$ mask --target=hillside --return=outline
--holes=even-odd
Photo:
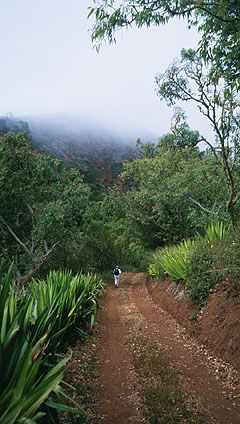
[[[117,177],[122,169],[122,162],[133,159],[134,155],[135,142],[134,138],[120,137],[109,131],[79,117],[53,115],[55,116],[41,116],[27,117],[33,144],[39,151],[44,152],[63,161],[65,165],[79,168],[83,171],[86,180],[92,187],[94,191],[103,189],[116,182]]]
[[[101,157],[117,162],[121,162],[132,156],[135,145],[135,138],[119,136],[112,131],[99,126],[83,117],[59,115],[41,115],[25,117],[29,125],[31,134],[35,145],[51,154],[62,158],[65,162],[74,166],[87,167],[90,160],[97,162],[97,158]]]
[[[106,128],[100,124],[84,117],[73,115],[34,115],[18,117],[9,114],[0,118],[0,133],[3,134],[10,130],[14,132],[25,131],[27,135],[31,140],[35,148],[41,152],[62,160],[65,165],[80,168],[85,176],[86,181],[92,186],[93,190],[103,189],[116,182],[118,174],[121,172],[123,162],[134,159],[134,152],[137,138],[141,137],[142,140],[149,140],[154,138],[152,134],[144,134],[134,133],[129,130],[122,131]]]

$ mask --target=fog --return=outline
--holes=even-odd
[[[119,150],[120,144],[124,144],[125,148],[130,147],[135,149],[136,141],[136,135],[138,131],[135,131],[130,128],[125,128],[116,129],[116,127],[105,124],[101,122],[94,121],[86,115],[60,113],[56,114],[26,115],[17,119],[24,120],[28,123],[31,136],[36,140],[40,141],[42,145],[48,144],[48,146],[55,145],[69,144],[80,145],[82,148],[84,144],[90,145],[94,144],[96,148],[105,144],[106,146],[115,146]],[[145,131],[140,129],[139,134],[142,141],[146,142],[150,140],[154,140],[155,134],[150,131]]]
[[[117,44],[112,46],[103,45],[99,54],[94,50],[88,30],[91,26],[91,22],[87,20],[88,6],[92,5],[92,0],[0,0],[0,9],[1,23],[0,30],[1,52],[0,85],[0,115],[12,112],[14,116],[24,116],[45,114],[73,114],[96,128],[101,126],[113,131],[138,137],[146,134],[158,136],[169,131],[170,121],[173,111],[158,99],[154,90],[154,75],[165,70],[175,57],[179,57],[181,48],[196,48],[200,36],[193,30],[188,30],[182,20],[175,20],[163,27],[137,30],[133,29],[119,31]],[[187,104],[185,108],[191,128],[200,130],[207,135],[209,126],[193,106]]]

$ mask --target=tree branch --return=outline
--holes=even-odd
[[[187,197],[186,195],[187,200],[188,200],[193,203],[200,207],[200,208],[206,212],[209,212],[207,213],[218,215],[218,212],[214,212],[214,211],[216,204],[216,198],[212,209],[213,210],[210,210],[204,207],[197,201],[193,199],[189,196]]]
[[[25,252],[26,253],[29,255],[31,255],[31,253],[26,246],[19,238],[10,227],[6,222],[0,214],[0,223],[1,221],[4,226],[5,226],[7,230],[13,237],[22,248]]]
[[[24,275],[25,276],[20,277],[20,284],[22,285],[28,281],[33,275],[43,264],[47,259],[48,257],[52,252],[59,242],[56,242],[51,248],[47,250],[46,254],[42,256],[38,264],[35,264],[29,272]]]

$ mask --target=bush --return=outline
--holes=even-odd
[[[194,242],[190,240],[186,240],[178,245],[168,248],[163,249],[154,256],[155,262],[154,264],[150,265],[149,270],[150,275],[158,279],[163,272],[171,278],[177,281],[187,280],[190,272],[189,264],[189,260]]]
[[[192,250],[191,255],[189,259],[189,266],[191,270],[191,274],[189,276],[185,285],[185,289],[189,295],[190,299],[196,304],[197,304],[199,308],[202,307],[209,294],[209,290],[214,284],[214,279],[216,276],[211,272],[213,265],[213,250],[211,250],[215,247],[204,240],[195,243]]]
[[[240,284],[240,234],[239,230],[238,230],[231,233],[227,239],[223,242],[216,245],[213,250],[213,272],[216,274],[218,281],[229,281],[238,288]]]
[[[83,238],[83,242],[81,248],[81,262],[79,265],[80,269],[84,269],[84,272],[88,271],[101,273],[110,269],[118,262],[118,258],[115,245],[114,240],[110,227],[102,222],[97,220],[91,222],[88,226],[85,234]]]
[[[230,231],[221,223],[216,223],[208,226],[204,236],[198,234],[193,241],[189,240],[183,242],[177,246],[169,248],[161,249],[154,257],[154,263],[149,266],[149,272],[151,276],[160,279],[165,274],[177,282],[184,281],[185,288],[193,302],[202,307],[208,296],[210,288],[222,277],[231,274],[231,278],[239,279],[240,275],[240,255],[239,251],[240,243],[240,233],[230,237]]]

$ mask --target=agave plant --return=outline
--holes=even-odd
[[[181,280],[187,282],[190,276],[191,276],[190,259],[195,243],[199,241],[202,243],[207,243],[205,242],[213,243],[217,240],[223,240],[227,237],[229,233],[229,229],[224,226],[223,223],[216,223],[208,226],[204,236],[202,236],[198,233],[194,241],[189,239],[184,241],[177,246],[172,247],[163,249],[154,256],[154,264],[149,265],[149,272],[151,276],[158,278],[161,274],[163,269],[166,274],[172,278],[177,281]]]
[[[5,424],[11,424],[15,422],[23,422],[34,423],[44,415],[38,408],[45,402],[50,407],[65,410],[83,415],[86,415],[79,406],[72,408],[68,406],[53,402],[48,397],[53,390],[60,393],[59,384],[62,379],[65,365],[68,359],[64,359],[55,366],[48,367],[48,373],[42,366],[46,361],[45,351],[49,350],[54,357],[62,335],[74,321],[75,317],[79,314],[85,319],[96,312],[96,296],[102,288],[102,282],[98,277],[90,275],[86,276],[79,275],[74,277],[69,273],[52,273],[47,282],[34,282],[32,287],[28,288],[24,295],[18,300],[17,292],[11,284],[12,266],[4,277],[0,269],[0,371],[1,375],[0,384],[0,423]]]
[[[0,342],[0,371],[1,375],[0,386],[0,422],[3,424],[11,424],[17,422],[22,422],[28,420],[33,423],[45,414],[38,411],[40,405],[48,398],[49,394],[60,382],[62,378],[64,370],[64,366],[68,359],[66,358],[50,370],[47,374],[43,375],[39,374],[44,349],[48,342],[48,338],[47,334],[33,344],[30,340],[28,321],[30,316],[33,303],[31,299],[27,298],[18,305],[17,298],[17,294],[11,286],[12,266],[7,275],[3,277],[0,269],[1,280],[0,287],[0,327],[1,331]]]
[[[190,257],[192,249],[194,242],[190,240],[185,240],[177,246],[172,246],[174,247],[164,249],[154,256],[155,264],[150,265],[149,269],[150,275],[157,277],[160,270],[164,270],[165,274],[177,281],[187,280],[190,273],[189,262]]]
[[[35,300],[32,318],[35,322],[35,326],[38,331],[38,337],[47,332],[51,331],[51,339],[48,349],[54,353],[61,342],[63,336],[69,327],[73,325],[76,320],[82,321],[82,325],[88,320],[93,325],[95,315],[97,307],[97,298],[100,292],[103,288],[103,284],[101,279],[95,275],[91,274],[84,275],[80,273],[74,276],[71,271],[61,271],[57,272],[53,271],[49,275],[46,281],[39,281],[33,280],[32,285],[30,289],[31,295]],[[45,319],[42,318],[45,313]]]
[[[213,243],[217,241],[217,240],[221,241],[225,239],[229,234],[230,230],[231,229],[227,227],[221,222],[216,222],[218,223],[213,223],[208,226],[205,232],[205,236],[201,236],[198,232],[196,237],[202,241],[207,241],[211,243]]]

